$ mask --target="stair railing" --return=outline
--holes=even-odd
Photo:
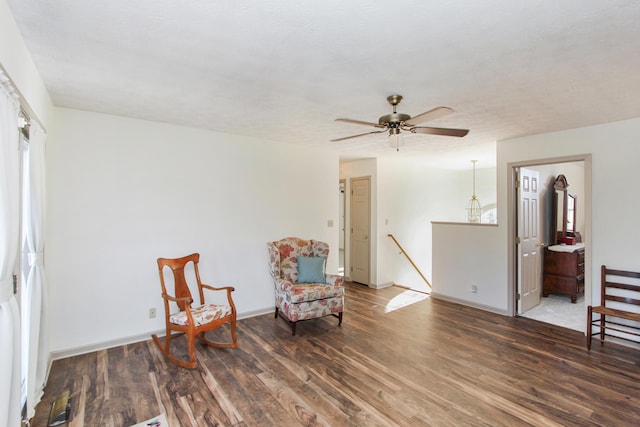
[[[432,285],[430,283],[406,252],[396,239],[392,234],[388,234],[388,237],[390,237],[398,247],[403,255],[404,255],[409,262],[418,273],[422,279],[423,279],[430,289],[432,289]]]

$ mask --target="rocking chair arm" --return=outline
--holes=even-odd
[[[204,288],[215,291],[224,290],[228,290],[232,292],[235,291],[235,288],[231,286],[219,287],[214,287],[209,285],[203,284],[202,283],[202,288]]]
[[[188,321],[191,325],[195,324],[191,311],[190,303],[193,303],[193,299],[190,297],[181,297],[179,298],[173,297],[167,294],[162,294],[163,299],[165,299],[165,303],[167,308],[167,319],[169,315],[168,308],[168,301],[172,301],[177,303],[180,302],[185,302],[184,309],[187,315]]]
[[[188,303],[192,303],[193,301],[193,299],[189,297],[181,297],[179,298],[173,297],[167,294],[162,294],[162,298],[170,301],[177,302],[181,302],[183,301]]]
[[[232,298],[232,292],[235,291],[235,288],[231,286],[218,287],[214,287],[209,285],[203,284],[201,284],[201,288],[216,291],[226,291],[227,297],[228,302],[232,309],[232,312],[235,313],[236,311],[235,305]]]

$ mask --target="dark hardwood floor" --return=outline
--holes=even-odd
[[[194,370],[180,369],[166,360],[151,340],[55,361],[42,402],[38,406],[32,425],[45,426],[51,402],[66,389],[72,396],[72,426],[129,426],[165,412],[170,426],[287,426],[310,425],[335,426],[469,426],[515,426],[519,425],[570,426],[640,426],[640,351],[612,344],[595,344],[588,353],[583,334],[524,318],[511,318],[429,298],[391,312],[384,312],[389,301],[406,290],[396,287],[376,290],[348,282],[343,327],[332,317],[300,323],[295,337],[286,323],[270,314],[238,321],[239,349],[198,348],[199,368]]]

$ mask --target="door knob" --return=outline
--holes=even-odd
[[[541,242],[540,242],[535,245],[538,247],[544,247],[545,245],[545,243]]]

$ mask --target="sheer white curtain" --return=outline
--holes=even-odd
[[[0,268],[0,426],[20,426],[20,391],[21,374],[20,359],[20,329],[18,305],[13,292],[13,283],[12,276],[18,249],[19,229],[19,168],[20,156],[19,149],[18,116],[19,103],[17,95],[13,90],[9,80],[0,69]]]
[[[29,270],[27,276],[26,285],[25,305],[22,309],[24,314],[30,318],[23,324],[23,328],[28,326],[27,353],[28,357],[27,376],[27,417],[31,418],[35,412],[35,407],[42,395],[48,364],[48,348],[45,311],[47,298],[45,298],[46,286],[46,279],[44,265],[44,231],[45,209],[45,133],[37,123],[32,123],[29,134],[28,161],[28,176],[23,184],[26,185],[25,198],[25,208],[23,225],[28,253]]]

